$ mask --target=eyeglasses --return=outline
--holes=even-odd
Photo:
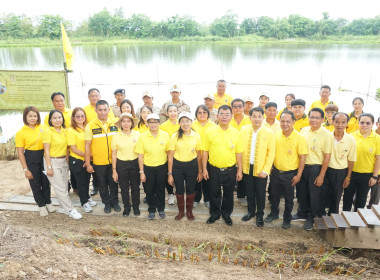
[[[74,117],[77,119],[84,118],[85,118],[85,115],[78,115]]]
[[[368,126],[372,124],[373,123],[369,122],[360,121],[359,124],[362,125],[367,125]]]
[[[318,117],[312,116],[310,117],[308,118],[310,119],[315,120],[319,120],[322,118]]]
[[[219,116],[222,117],[230,117],[231,115],[232,114],[228,114],[220,113]]]
[[[233,108],[243,108],[243,105],[234,105]]]

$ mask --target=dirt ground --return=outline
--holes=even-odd
[[[190,222],[185,219],[178,222],[174,220],[174,214],[170,214],[163,220],[148,221],[144,218],[111,216],[100,216],[86,215],[83,220],[75,221],[65,215],[56,213],[50,214],[46,217],[40,217],[38,212],[0,211],[0,279],[183,279],[329,279],[344,275],[364,279],[380,279],[380,254],[374,251],[354,250],[344,250],[336,251],[327,245],[316,230],[309,232],[296,228],[285,230],[278,228],[258,228],[251,223],[235,224],[231,227],[221,223],[207,225],[203,222],[207,217],[196,217],[198,221]],[[30,190],[18,161],[0,161],[2,179],[0,183],[0,201],[13,194],[27,194]]]

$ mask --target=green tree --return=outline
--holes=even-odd
[[[210,26],[210,31],[212,35],[220,36],[225,37],[233,37],[237,35],[238,33],[238,18],[237,14],[236,14],[229,12],[225,15],[220,18],[215,19],[211,25]]]
[[[66,31],[70,31],[71,29],[71,24],[63,19],[61,16],[57,15],[44,15],[39,18],[38,22],[39,22],[37,29],[38,29],[38,36],[43,37],[47,37],[51,39],[53,39],[60,38],[61,34],[61,22],[63,22]]]
[[[257,33],[257,20],[254,18],[246,18],[241,22],[240,26],[240,30],[244,31],[245,34],[252,34]]]
[[[105,37],[109,37],[112,33],[112,25],[113,17],[107,9],[104,9],[100,12],[95,14],[91,17],[89,19],[89,24],[88,22],[89,30],[95,35],[100,35]]]
[[[318,27],[316,23],[310,19],[307,18],[299,15],[290,15],[288,18],[288,23],[289,21],[291,31],[294,36],[301,37],[308,37],[318,32]]]
[[[127,29],[128,35],[135,38],[140,38],[151,37],[152,35],[151,31],[152,27],[152,22],[149,17],[143,14],[133,14],[127,21],[126,27]]]
[[[263,17],[259,17],[257,21],[257,28],[258,34],[266,38],[273,37],[275,37],[275,32],[274,28],[275,22],[271,17],[265,16],[261,16]]]
[[[13,14],[8,14],[1,18],[0,21],[0,34],[4,37],[21,38],[19,39],[33,37],[33,33],[34,29],[33,27],[32,20],[28,17],[24,15],[17,16]]]
[[[199,31],[199,24],[195,21],[189,16],[185,16],[179,17],[181,16],[177,15],[167,19],[167,30],[166,28],[167,33],[166,36],[170,38],[180,37],[184,37],[188,36],[190,37],[195,36],[200,34]]]
[[[369,19],[365,19],[361,18],[362,19],[354,20],[348,25],[347,29],[349,34],[356,35],[369,35],[373,32],[372,31]]]
[[[289,23],[287,18],[283,18],[281,19],[277,19],[274,24],[272,28],[272,32],[273,34],[272,36],[278,39],[285,39],[291,37],[291,27]]]

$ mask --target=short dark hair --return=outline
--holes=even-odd
[[[282,116],[282,115],[287,114],[291,116],[293,121],[297,120],[295,118],[295,117],[294,113],[292,111],[288,110],[284,111],[283,111],[280,116],[280,120]]]
[[[89,96],[92,91],[97,91],[100,95],[100,91],[96,88],[91,88],[88,90],[88,94]]]
[[[265,105],[265,109],[268,109],[270,107],[275,107],[277,110],[277,104],[274,102],[269,102]]]
[[[61,95],[64,99],[65,97],[65,95],[61,92],[54,92],[53,94],[52,92],[51,99],[53,102],[54,97],[58,95]]]
[[[367,117],[371,118],[372,123],[376,122],[374,120],[374,116],[370,113],[364,113],[359,116],[359,121],[360,121],[362,117]]]
[[[206,105],[202,104],[200,105],[196,108],[195,115],[196,120],[197,118],[197,116],[199,109],[202,109],[207,112],[208,116],[209,119],[210,115],[210,111]]]
[[[219,107],[218,110],[218,116],[220,111],[221,110],[229,110],[232,115],[232,108],[230,106],[226,105],[223,105]]]
[[[62,126],[63,128],[67,127],[65,125],[65,119],[62,112],[56,109],[52,110],[49,113],[48,123],[51,128],[53,126],[51,120],[53,114],[57,112],[60,114],[61,114],[63,122],[62,121]]]
[[[249,112],[249,115],[252,116],[253,112],[260,112],[263,116],[264,114],[264,110],[260,107],[259,106],[257,107],[252,108]]]
[[[321,86],[320,90],[322,90],[324,88],[329,89],[327,90],[331,91],[331,87],[327,85],[322,85],[324,86]]]
[[[239,98],[234,98],[236,99],[233,99],[231,103],[231,107],[233,107],[233,104],[236,102],[242,102],[243,106],[243,108],[245,103],[243,99]]]
[[[223,83],[227,83],[226,82],[224,79],[219,79],[217,82],[217,84],[221,82]]]
[[[109,105],[107,101],[105,100],[98,100],[96,104],[96,108],[101,105],[107,105],[108,108],[109,106]]]
[[[323,110],[320,108],[315,107],[317,108],[313,108],[309,111],[308,115],[310,118],[311,113],[314,112],[319,112],[321,116],[321,118],[324,118],[325,115]]]
[[[334,113],[334,114],[332,118],[333,122],[338,115],[343,115],[347,118],[347,122],[348,122],[350,118],[349,115],[343,112],[338,112]]]
[[[27,118],[26,118],[29,112],[33,111],[34,112],[37,114],[37,122],[36,124],[40,125],[41,123],[41,119],[40,114],[38,110],[35,106],[28,106],[24,109],[23,116],[23,121],[25,125],[28,125]]]
[[[338,106],[335,104],[330,104],[325,107],[325,112],[330,111],[334,112],[338,112],[339,110]]]
[[[303,99],[294,99],[291,103],[292,108],[294,106],[295,106],[299,105],[305,107],[306,103]]]
[[[359,100],[364,106],[364,102],[363,98],[359,97],[355,97],[352,102],[352,106],[356,100]]]

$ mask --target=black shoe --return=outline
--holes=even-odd
[[[215,223],[215,221],[220,219],[220,216],[210,216],[207,221],[206,223],[209,224]]]
[[[123,216],[125,217],[129,216],[130,212],[130,208],[125,208],[123,212]]]
[[[105,205],[104,209],[104,213],[107,213],[105,214],[111,213],[111,206],[109,205]]]
[[[292,221],[306,221],[306,217],[302,217],[297,214],[294,214],[292,217]]]
[[[111,207],[115,209],[113,210],[116,212],[121,212],[121,206],[120,208],[119,204],[116,204]]]
[[[246,214],[242,217],[242,221],[248,221],[252,218],[255,217],[255,214],[248,213]]]
[[[225,222],[228,226],[232,226],[233,223],[231,217],[227,216],[229,217],[224,217],[223,215],[223,218]]]
[[[97,195],[98,191],[99,190],[94,188],[90,193],[91,196],[93,196]]]
[[[283,229],[287,229],[291,227],[291,225],[290,221],[285,221],[284,219],[282,226]]]
[[[140,216],[140,210],[138,208],[134,208],[133,211],[135,216]]]
[[[265,218],[265,223],[270,223],[275,220],[279,219],[279,216],[271,213]]]
[[[264,225],[263,217],[256,217],[256,223],[257,227],[263,227]]]
[[[309,219],[308,218],[304,224],[304,229],[310,231],[313,229],[313,221]]]

